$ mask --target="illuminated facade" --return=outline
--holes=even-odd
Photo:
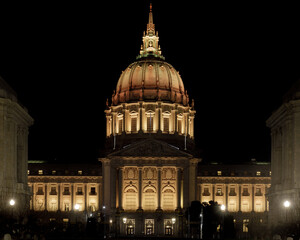
[[[30,191],[27,184],[27,177],[26,173],[28,166],[27,164],[28,160],[28,138],[29,126],[33,125],[33,120],[28,113],[27,109],[20,104],[17,98],[17,95],[5,81],[0,76],[0,212],[11,212],[11,208],[15,208],[15,212],[19,212],[19,215],[24,215],[29,209]]]
[[[86,222],[86,217],[98,217],[99,210],[102,205],[102,179],[101,168],[99,164],[78,164],[48,163],[41,161],[29,161],[28,180],[30,189],[33,194],[30,203],[30,209],[37,212],[47,212],[46,221],[53,220],[70,222],[75,220],[79,221]]]
[[[159,38],[153,23],[152,9],[150,9],[149,20],[137,61],[131,64],[122,72],[112,97],[111,105],[107,101],[107,107],[105,111],[107,123],[106,125],[107,149],[111,149],[111,153],[100,159],[102,163],[103,179],[103,202],[107,214],[113,221],[113,227],[117,233],[124,235],[132,234],[141,235],[147,234],[166,235],[177,235],[182,232],[183,219],[182,214],[182,209],[188,207],[191,201],[196,200],[196,171],[197,165],[201,160],[193,156],[190,151],[194,146],[194,123],[195,111],[190,102],[179,73],[168,63],[164,61],[159,44]]]
[[[163,57],[158,43],[159,39],[153,23],[152,9],[150,9],[147,30],[144,34],[140,53],[135,62],[131,64],[122,72],[111,100],[107,101],[105,113],[106,119],[106,156],[99,158],[98,164],[73,164],[68,165],[31,162],[29,166],[29,184],[32,190],[31,209],[37,212],[47,212],[46,217],[60,221],[74,222],[79,220],[83,222],[90,216],[95,217],[100,221],[109,223],[109,235],[163,235],[183,236],[187,232],[184,215],[185,211],[193,201],[207,202],[214,201],[225,205],[227,210],[234,218],[238,234],[242,236],[249,233],[249,224],[255,223],[265,226],[269,206],[266,196],[270,183],[270,165],[253,162],[243,165],[223,165],[215,164],[205,165],[194,154],[194,120],[195,116],[194,103],[189,98],[180,75]]]

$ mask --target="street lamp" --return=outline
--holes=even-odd
[[[11,217],[14,218],[14,211],[13,213],[15,204],[16,203],[14,199],[10,199],[9,204],[11,208]]]
[[[78,211],[80,207],[80,205],[79,204],[75,204],[74,209]]]
[[[10,199],[9,203],[11,207],[12,205],[12,208],[15,204],[15,200],[14,199]]]
[[[226,206],[222,204],[220,207],[222,212],[224,212],[226,210]]]
[[[286,201],[284,201],[283,205],[285,208],[289,208],[291,204],[287,199]]]
[[[291,204],[290,201],[287,200],[283,202],[283,205],[285,209],[285,216],[286,214],[285,219],[286,217],[286,223],[287,221],[287,211]]]

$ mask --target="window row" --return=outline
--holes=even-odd
[[[217,187],[215,191],[215,195],[218,196],[224,196],[224,192],[223,188],[219,187]],[[236,188],[234,187],[230,187],[228,192],[228,196],[237,196]],[[210,196],[213,194],[210,192],[210,188],[206,187],[204,187],[202,194],[202,196]],[[256,186],[254,195],[257,196],[263,196],[262,188],[261,187],[257,187]],[[241,195],[244,196],[250,196],[249,188],[247,187],[243,187],[242,190]]]
[[[57,195],[58,193],[58,191],[57,186],[51,186],[50,188],[49,195]],[[62,190],[62,194],[65,195],[71,195],[70,188],[69,186],[64,186]],[[83,195],[84,193],[83,188],[82,186],[78,186],[77,188],[76,186],[76,191],[74,193],[77,195]],[[37,188],[36,195],[44,195],[44,187],[42,186],[38,186]],[[91,195],[97,195],[96,187],[89,187],[89,191],[88,194]]]
[[[171,113],[167,112],[162,114],[162,118],[160,124],[157,122],[159,121],[156,117],[154,112],[150,111],[145,114],[145,117],[142,123],[140,123],[139,114],[135,112],[130,113],[128,117],[124,119],[123,114],[119,114],[114,121],[111,117],[107,117],[107,136],[110,136],[112,134],[120,134],[124,131],[134,133],[138,132],[139,129],[143,129],[146,132],[155,132],[160,128],[161,131],[165,133],[174,132],[178,132],[179,134],[183,134],[187,132],[187,134],[192,135],[192,126],[193,122],[191,118],[186,119],[182,114],[178,114],[176,124],[172,117]],[[157,125],[161,125],[160,127]]]

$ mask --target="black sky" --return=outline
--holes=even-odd
[[[29,159],[54,160],[73,160],[90,161],[94,160],[105,139],[105,121],[104,112],[106,99],[110,97],[121,73],[137,57],[148,19],[149,1],[114,1],[94,3],[83,2],[55,3],[31,3],[25,2],[8,6],[0,5],[0,74],[16,91],[20,100],[28,109],[35,122],[30,130],[29,145]],[[194,98],[197,112],[195,123],[197,147],[203,149],[203,158],[208,161],[248,161],[252,158],[262,161],[270,161],[270,141],[269,130],[265,125],[265,121],[280,104],[284,93],[300,76],[300,62],[299,31],[300,19],[297,6],[262,3],[199,3],[195,5],[194,1],[167,1],[153,1],[154,22],[159,33],[161,48],[166,60],[179,71],[191,99]]]

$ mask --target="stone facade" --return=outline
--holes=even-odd
[[[271,184],[271,172],[270,163],[251,161],[253,162],[242,164],[230,164],[226,165],[222,164],[202,164],[198,165],[197,187],[197,200],[203,203],[204,202],[214,201],[225,206],[229,214],[233,216],[234,220],[237,237],[246,237],[250,235],[263,237],[268,231],[261,232],[257,231],[259,228],[253,226],[257,225],[262,226],[266,231],[268,219],[269,203],[266,195],[269,191]]]
[[[82,222],[86,222],[86,217],[98,217],[103,204],[102,199],[102,177],[100,164],[84,164],[48,163],[41,161],[29,161],[28,178],[29,186],[32,193],[32,197],[30,201],[30,209],[36,212],[43,212],[45,213],[42,219],[47,222],[51,219],[52,220],[72,222],[78,221]]]
[[[14,214],[18,213],[21,215],[25,214],[29,208],[30,192],[28,185],[26,172],[28,167],[28,128],[33,124],[33,120],[28,113],[27,109],[21,105],[17,98],[17,95],[5,81],[0,76],[0,167],[0,211],[3,212],[8,211]],[[12,200],[15,202],[15,206],[10,206],[9,201]],[[12,207],[15,211],[10,211]]]
[[[272,149],[271,153],[272,183],[269,195],[270,207],[270,224],[273,228],[285,222],[296,222],[300,221],[300,206],[299,202],[300,192],[300,177],[299,173],[300,169],[300,81],[299,79],[284,97],[284,102],[270,117],[267,121],[267,125],[271,130],[271,137]],[[284,208],[283,203],[288,200],[291,204],[289,208]]]

